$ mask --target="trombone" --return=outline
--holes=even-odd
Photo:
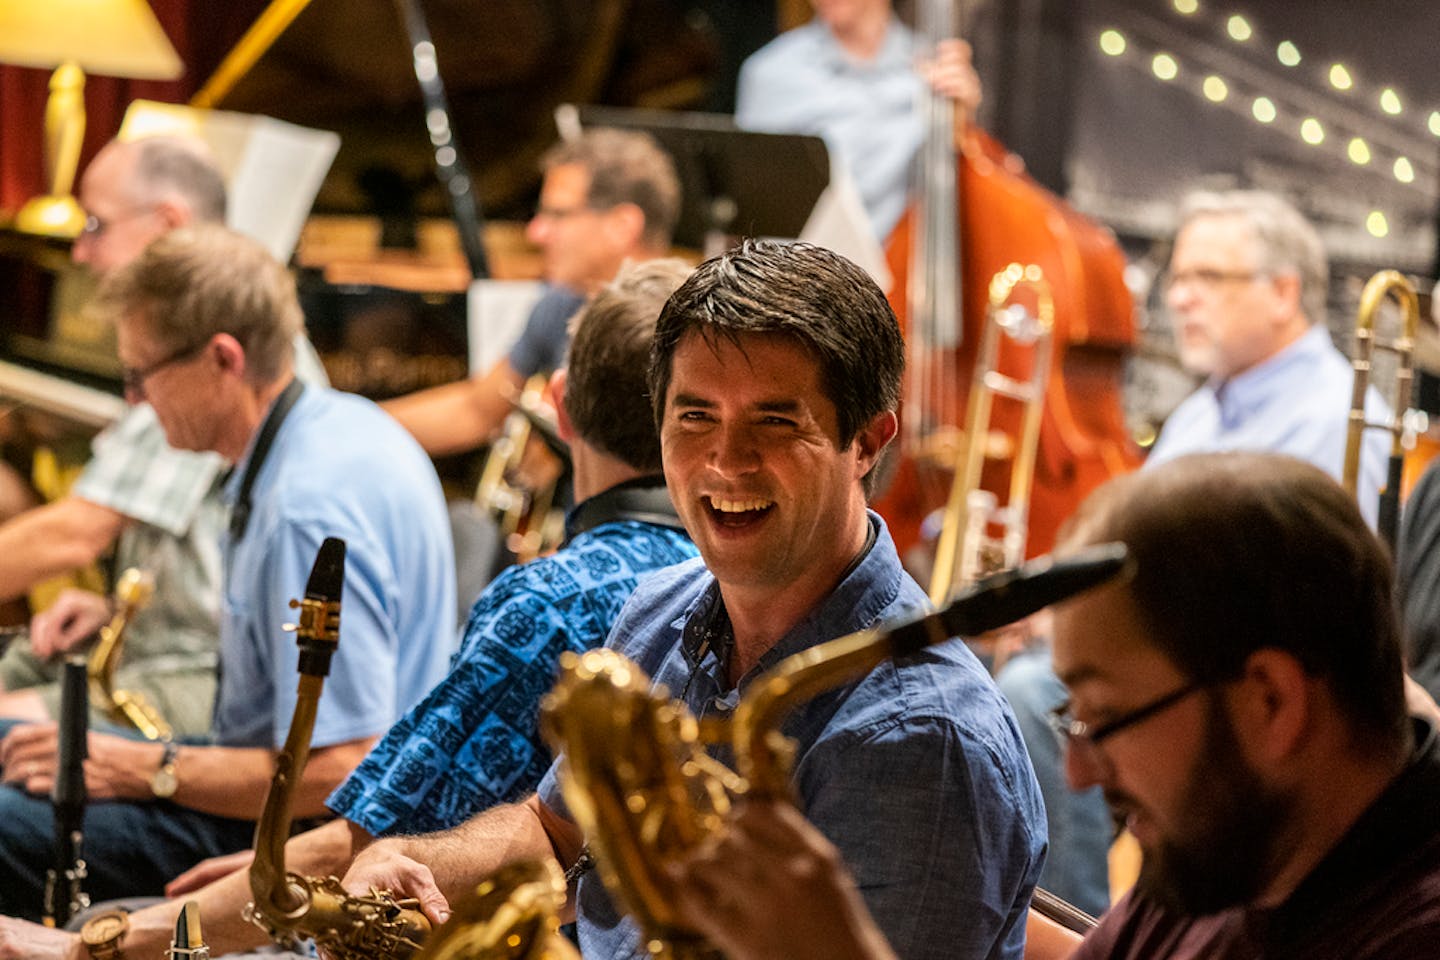
[[[943,606],[957,589],[999,571],[1018,566],[1023,557],[1045,387],[1050,367],[1055,308],[1050,287],[1039,266],[1012,263],[991,279],[986,322],[977,354],[968,403],[964,469],[956,469],[943,519],[929,593],[935,606]],[[996,395],[1022,404],[1023,412],[1015,441],[998,444],[991,441],[991,414]],[[996,495],[979,487],[986,460],[1000,459],[999,453],[1012,460],[1008,498],[1002,507]],[[1015,378],[999,371],[1000,335],[1019,346],[1030,348],[1029,377]],[[1019,288],[1031,288],[1037,308],[1033,312],[1014,298]],[[998,538],[989,533],[992,523],[1004,529]]]
[[[1355,327],[1356,353],[1353,363],[1354,377],[1342,478],[1343,486],[1351,496],[1357,496],[1362,437],[1366,428],[1387,430],[1392,436],[1385,486],[1380,495],[1376,530],[1393,551],[1398,531],[1399,505],[1405,451],[1412,441],[1404,416],[1412,404],[1412,385],[1414,373],[1414,345],[1419,323],[1419,306],[1417,292],[1409,280],[1396,270],[1383,270],[1372,276],[1362,291]],[[1398,361],[1391,415],[1388,421],[1373,421],[1366,418],[1365,400],[1371,374],[1373,353],[1378,349],[1396,354]],[[1375,333],[1376,316],[1387,299],[1394,299],[1401,311],[1400,336],[1390,341],[1380,340]]]

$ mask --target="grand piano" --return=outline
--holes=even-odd
[[[555,140],[554,107],[565,102],[668,108],[701,105],[717,58],[717,40],[703,20],[673,0],[258,0],[215,5],[192,0],[188,76],[198,78],[192,104],[276,118],[341,134],[341,146],[317,199],[294,260],[311,334],[336,386],[380,398],[459,378],[467,372],[466,286],[477,273],[503,278],[535,276],[539,263],[523,241],[523,225],[538,189],[537,157]],[[28,475],[36,448],[60,450],[64,459],[84,459],[88,439],[123,409],[112,339],[80,309],[91,291],[88,276],[68,264],[68,244],[0,229],[0,440],[5,458]],[[437,176],[436,108],[447,106],[454,147],[470,191]],[[417,44],[436,68],[428,90],[417,77]],[[460,239],[468,233],[484,238],[469,247]],[[484,227],[457,230],[459,220]]]

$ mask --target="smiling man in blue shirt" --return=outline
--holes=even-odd
[[[866,507],[867,478],[895,430],[903,348],[896,320],[879,289],[854,265],[823,249],[801,244],[750,242],[701,266],[669,300],[657,326],[650,380],[670,496],[703,558],[659,574],[636,589],[609,641],[703,716],[724,716],[753,682],[780,659],[831,638],[922,610],[925,595],[902,569],[883,521]],[[1039,795],[1014,719],[982,667],[955,639],[878,667],[859,680],[823,694],[794,712],[782,729],[797,741],[793,777],[800,808],[855,864],[862,892],[884,931],[907,957],[1021,957],[1027,904],[1044,856],[1045,826]],[[416,895],[436,919],[479,880],[505,863],[551,855],[567,866],[577,861],[581,838],[560,797],[553,766],[534,798],[490,811],[445,834],[381,840],[360,855],[344,882],[352,891],[380,885]],[[596,957],[645,957],[644,939],[591,872],[581,875],[576,902],[581,950]]]

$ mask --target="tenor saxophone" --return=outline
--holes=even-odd
[[[308,938],[335,960],[403,960],[417,953],[431,926],[414,899],[397,899],[386,891],[372,890],[368,896],[349,895],[336,877],[306,877],[285,871],[284,847],[292,824],[293,798],[306,765],[321,689],[339,639],[340,601],[343,586],[345,543],[329,537],[322,546],[307,584],[305,599],[290,604],[299,608],[299,689],[292,721],[256,831],[254,859],[248,872],[253,899],[244,914],[278,944],[293,948]],[[423,956],[456,960],[578,960],[578,956],[559,933],[559,915],[565,901],[565,884],[554,863],[516,863],[483,882],[472,896],[456,906],[451,920],[439,931]]]
[[[150,601],[155,589],[153,576],[148,572],[131,567],[122,574],[115,587],[115,612],[108,624],[101,628],[99,640],[87,660],[87,671],[92,702],[103,709],[113,722],[132,726],[149,740],[169,741],[174,734],[170,725],[141,692],[114,689],[114,674],[120,660],[127,628],[131,620]]]
[[[300,611],[296,631],[299,648],[299,688],[291,724],[284,747],[276,759],[276,769],[255,834],[255,856],[248,873],[253,899],[244,914],[278,943],[292,947],[308,937],[341,960],[364,957],[409,957],[430,925],[412,901],[397,901],[380,891],[368,898],[348,896],[335,877],[311,878],[285,871],[284,846],[291,832],[293,800],[307,761],[320,695],[339,638],[340,606],[344,579],[345,541],[327,538],[320,548],[302,600],[290,603]]]
[[[451,917],[428,940],[415,960],[580,960],[580,954],[559,931],[559,914],[566,900],[566,882],[556,862],[531,860],[505,866],[477,886],[470,896],[456,905]]]
[[[861,676],[886,659],[903,656],[958,635],[973,635],[996,629],[1116,576],[1125,564],[1125,550],[1120,544],[1089,548],[1064,561],[1039,560],[976,584],[943,610],[902,623],[857,632],[788,657],[745,691],[731,720],[701,724],[662,687],[653,688],[640,668],[612,649],[563,655],[557,687],[542,702],[542,731],[561,758],[561,787],[570,812],[585,834],[607,888],[640,927],[653,957],[687,960],[717,956],[713,947],[679,921],[665,869],[721,829],[734,798],[744,795],[793,802],[789,777],[795,746],[779,732],[784,717],[800,703]],[[734,772],[712,759],[703,748],[716,742],[730,745],[736,758]]]

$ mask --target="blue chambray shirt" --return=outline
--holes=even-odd
[[[875,918],[900,956],[907,958],[1021,958],[1027,907],[1043,861],[1047,834],[1039,790],[1013,715],[984,669],[961,641],[953,640],[899,661],[884,663],[860,680],[830,691],[794,710],[781,729],[798,745],[793,779],[801,811],[839,848]],[[718,585],[699,560],[668,568],[640,585],[611,633],[609,645],[628,656],[699,716],[727,716],[750,682],[789,655],[856,630],[917,614],[928,607],[926,596],[902,568],[883,520],[870,513],[878,537],[871,549],[829,597],[770,650],[735,689],[728,689],[725,666],[712,650],[696,656],[705,625],[719,600]],[[610,958],[647,956],[636,926],[618,914],[594,870],[579,881],[577,929],[584,955]],[[538,789],[547,806],[566,812],[553,765]]]
[[[1225,381],[1208,381],[1180,404],[1169,417],[1144,466],[1148,468],[1191,453],[1235,451],[1272,451],[1307,461],[1339,480],[1342,473],[1353,381],[1352,365],[1334,345],[1328,329],[1319,323],[1293,343],[1265,361]],[[1377,520],[1379,489],[1384,486],[1389,443],[1384,431],[1368,430],[1363,441],[1357,497],[1362,513],[1372,528]],[[1372,386],[1366,395],[1366,417],[1376,421],[1389,420],[1390,409]]]
[[[851,58],[819,19],[782,34],[743,61],[738,77],[735,120],[742,128],[765,132],[819,135],[824,139],[833,161],[848,171],[855,182],[877,238],[883,241],[893,229],[906,207],[911,163],[924,137],[923,123],[917,107],[926,88],[914,68],[914,38],[912,32],[893,16],[875,58],[864,63]]]

